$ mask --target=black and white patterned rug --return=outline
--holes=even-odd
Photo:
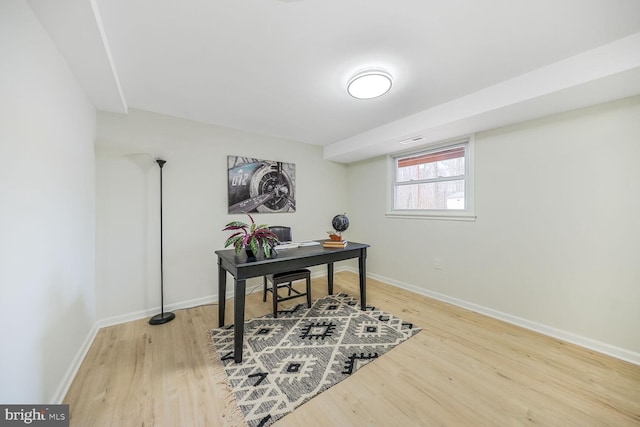
[[[233,325],[210,330],[214,346],[227,374],[227,381],[249,426],[253,427],[269,425],[320,393],[351,375],[358,369],[419,332],[419,328],[394,316],[370,306],[364,311],[360,310],[359,302],[345,294],[339,294],[317,299],[309,309],[304,303],[288,310],[278,312],[278,318],[268,315],[246,321],[244,331],[243,363],[235,364],[233,360]]]

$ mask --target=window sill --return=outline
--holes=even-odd
[[[473,213],[466,211],[393,211],[391,212],[386,212],[384,217],[391,218],[415,219],[432,220],[464,221],[476,221],[477,216]]]

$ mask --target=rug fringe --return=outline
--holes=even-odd
[[[223,398],[224,408],[223,418],[226,420],[224,426],[247,426],[244,415],[238,406],[236,399],[228,382],[228,376],[226,372],[220,356],[216,350],[212,340],[211,332],[207,330],[208,342],[207,352],[209,360],[208,369],[213,380],[216,386],[223,385],[225,392]]]

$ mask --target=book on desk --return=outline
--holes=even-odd
[[[343,240],[327,240],[322,243],[324,248],[343,248],[347,247],[348,243],[347,241]]]
[[[274,246],[274,249],[279,250],[286,249],[290,249],[302,247],[320,245],[320,243],[316,241],[309,240],[309,241],[294,242],[290,241],[286,242],[280,242],[278,245]]]
[[[289,241],[285,242],[281,242],[273,248],[278,251],[280,250],[293,249],[302,247],[322,245],[325,248],[347,248],[348,242],[344,240],[338,240],[340,241],[332,240],[326,240],[321,242],[315,241],[309,241],[293,242]]]

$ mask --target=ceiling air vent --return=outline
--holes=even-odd
[[[399,141],[399,143],[404,145],[409,144],[415,143],[421,141],[425,139],[425,137],[421,135],[419,135],[403,140]]]

